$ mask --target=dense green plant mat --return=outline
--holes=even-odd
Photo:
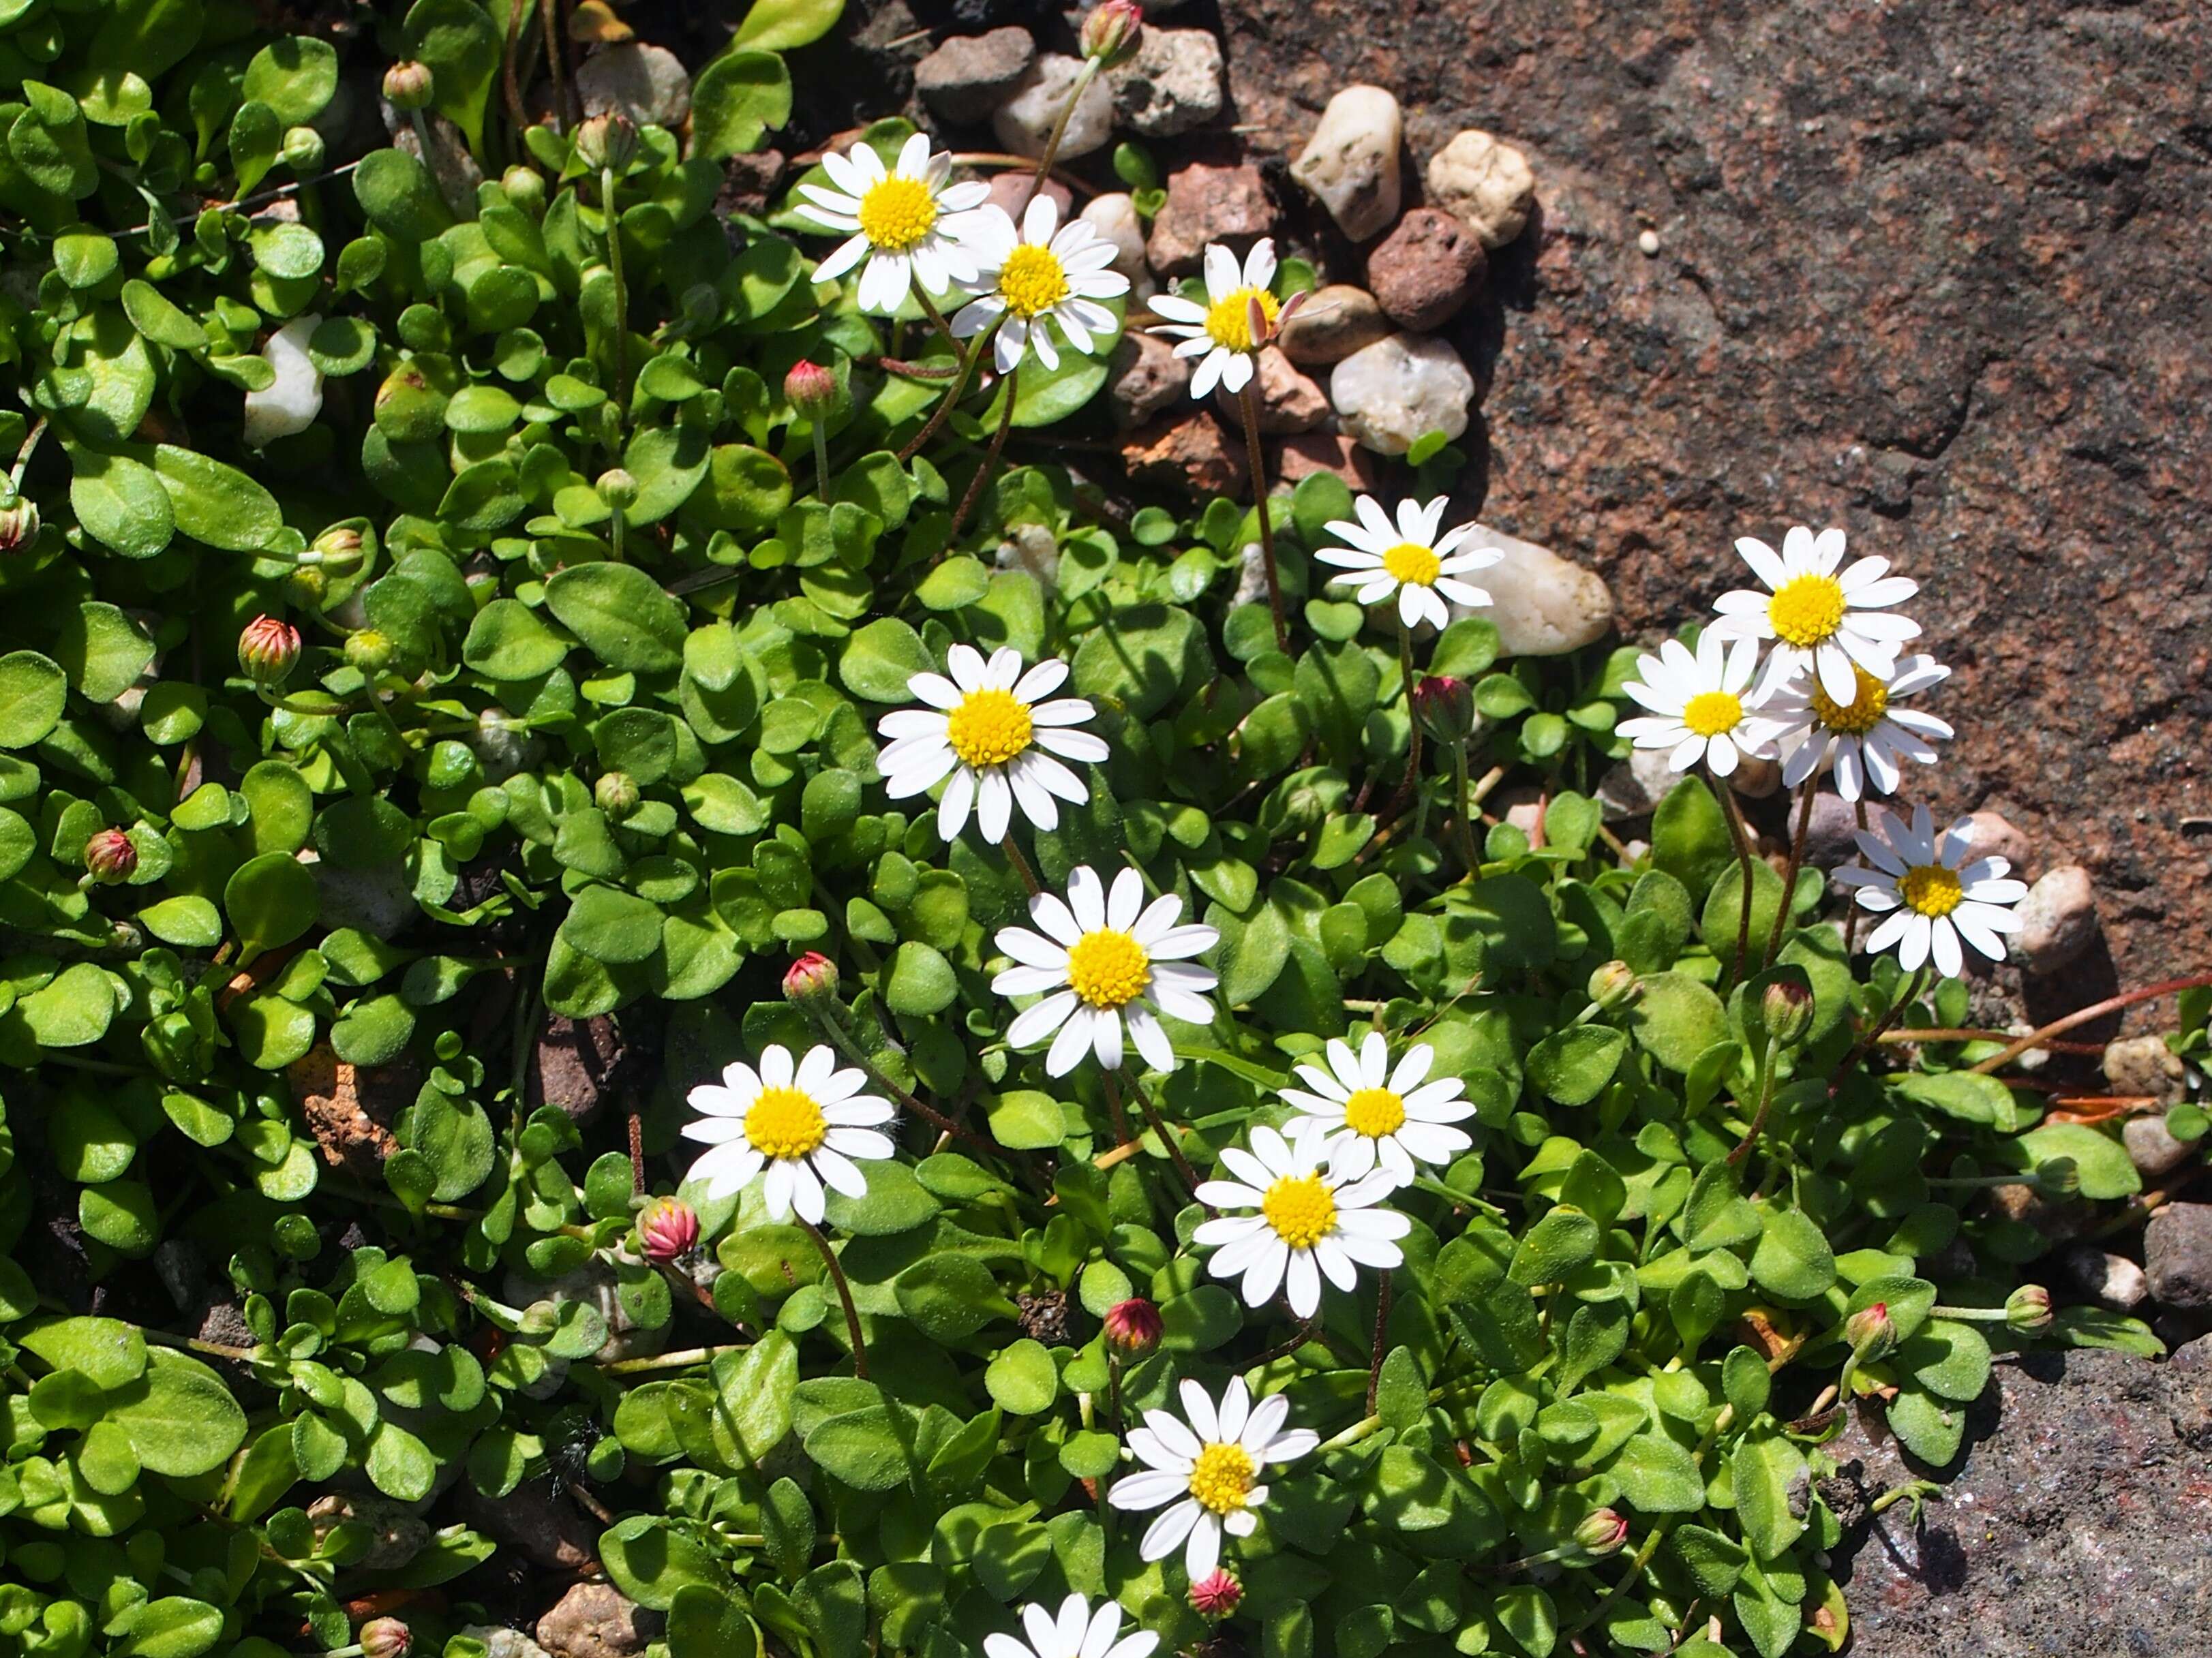
[[[1853,1051],[1909,987],[1887,957],[1851,963],[1805,871],[1771,970],[1735,975],[1741,879],[1715,795],[1688,780],[1658,807],[1648,859],[1621,868],[1594,801],[1635,654],[1506,663],[1479,617],[1422,643],[1422,670],[1473,687],[1472,770],[1508,766],[1548,791],[1543,845],[1500,823],[1463,867],[1449,743],[1395,814],[1412,727],[1400,651],[1310,562],[1353,503],[1325,477],[1271,503],[1294,640],[1279,652],[1266,604],[1231,602],[1256,519],[1234,501],[1115,511],[1049,460],[1002,470],[957,538],[952,515],[1000,411],[980,395],[911,463],[897,459],[945,383],[885,371],[886,353],[951,366],[923,325],[862,316],[788,197],[763,222],[716,215],[723,166],[789,115],[783,52],[818,38],[837,6],[761,0],[729,52],[698,72],[690,141],[647,126],[629,156],[504,117],[501,8],[432,0],[380,18],[380,49],[430,65],[432,100],[490,180],[457,204],[402,150],[326,160],[338,54],[221,0],[0,3],[0,349],[25,408],[0,413],[21,495],[0,566],[1,1268],[0,1641],[52,1658],[352,1649],[366,1596],[459,1658],[495,1581],[492,1540],[453,1517],[458,1482],[496,1500],[540,1474],[594,1515],[606,1576],[666,1620],[671,1658],[963,1652],[1077,1590],[1180,1649],[1208,1637],[1176,1552],[1140,1559],[1145,1520],[1107,1503],[1138,1416],[1243,1381],[1318,1444],[1273,1470],[1254,1534],[1225,1546],[1243,1594],[1227,1628],[1268,1657],[1660,1649],[1717,1613],[1732,1651],[1837,1645],[1844,1614],[1820,1562],[1839,1525],[1820,1494],[1831,1383],[1875,1394],[1915,1455],[1949,1462],[1997,1348],[2033,1339],[2156,1348],[2141,1324],[2012,1294],[2044,1236],[1972,1201],[1993,1174],[2109,1200],[2138,1187],[2118,1142],[1969,1067],[1991,1044],[1926,1044],[1910,1071]],[[1014,829],[1046,890],[1127,866],[1217,933],[1207,1022],[1171,1021],[1144,1102],[1100,1070],[1010,1045],[1000,930],[1030,923],[1017,867],[972,829],[947,847],[930,802],[886,795],[876,727],[958,643],[1063,660],[1109,752],[1049,831]],[[1322,1290],[1310,1324],[1210,1273],[1188,1181],[1288,1117],[1293,1066],[1373,1028],[1462,1085],[1470,1147],[1389,1199],[1407,1218],[1370,1405],[1378,1274]],[[750,1187],[638,1214],[629,1114],[654,1188],[674,1190],[690,1091],[778,1044],[802,1054],[830,1036],[959,1128],[896,1118],[895,1150],[825,1208],[868,1369],[813,1240]],[[635,1080],[581,1126],[526,1084],[548,1016],[617,1024]],[[1101,386],[1101,355],[1021,378],[1016,432],[1076,416]],[[802,358],[833,366],[827,499],[785,375]],[[380,1502],[416,1505],[432,1529],[404,1559],[369,1552]],[[238,1305],[244,1335],[199,1339],[192,1260]],[[1966,1024],[1966,987],[1943,981],[1906,1023]],[[319,416],[286,414],[301,355],[323,379]],[[1761,863],[1750,908],[1759,938],[1785,896]],[[832,960],[837,988],[781,981],[805,950]],[[73,1283],[35,1269],[57,1226],[76,1251]],[[386,1127],[340,1145],[356,1098]],[[1051,579],[998,550],[1050,546]]]

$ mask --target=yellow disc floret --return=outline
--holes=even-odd
[[[1406,1113],[1401,1096],[1385,1087],[1370,1087],[1353,1092],[1346,1104],[1345,1124],[1352,1133],[1371,1139],[1381,1139],[1395,1133],[1406,1121]]]
[[[1007,257],[999,273],[998,292],[1009,313],[1027,321],[1051,309],[1069,296],[1071,289],[1061,260],[1047,246],[1024,243],[1015,247]]]
[[[1963,887],[1957,872],[1938,864],[1911,866],[1899,882],[1899,894],[1906,906],[1921,915],[1935,918],[1948,915],[1963,900]]]
[[[1334,1229],[1337,1209],[1329,1187],[1319,1174],[1299,1176],[1283,1176],[1274,1181],[1264,1193],[1261,1206],[1263,1218],[1278,1236],[1292,1248],[1308,1249]]]
[[[969,693],[947,718],[947,740],[959,759],[971,768],[1002,765],[1018,756],[1030,747],[1034,732],[1030,708],[1005,689],[986,689]]]
[[[1069,951],[1067,967],[1068,985],[1084,1002],[1097,1009],[1119,1008],[1135,999],[1151,981],[1151,968],[1147,952],[1130,934],[1115,929],[1103,928],[1085,933]]]
[[[1841,585],[1832,576],[1808,573],[1792,577],[1774,592],[1769,603],[1769,620],[1777,637],[1786,644],[1806,649],[1832,638],[1841,625],[1846,604]]]
[[[1433,584],[1440,573],[1441,560],[1432,549],[1421,544],[1408,542],[1399,544],[1389,549],[1382,556],[1382,569],[1401,585],[1425,586]]]
[[[1200,1504],[1218,1516],[1244,1508],[1258,1473],[1250,1456],[1238,1443],[1215,1442],[1204,1445],[1188,1478],[1188,1492]]]
[[[928,185],[917,179],[892,175],[871,186],[860,199],[857,215],[860,229],[874,247],[894,252],[906,252],[923,240],[935,227],[939,209]]]
[[[1854,663],[1856,689],[1850,704],[1838,705],[1820,689],[1816,679],[1812,698],[1813,710],[1825,728],[1832,732],[1860,737],[1873,730],[1886,714],[1888,693],[1886,685]]]
[[[1251,326],[1250,306],[1256,300],[1270,333],[1281,307],[1273,294],[1257,287],[1245,286],[1212,303],[1206,312],[1204,325],[1207,335],[1216,344],[1233,351],[1248,352],[1255,349],[1255,343]]]
[[[827,1137],[827,1124],[819,1106],[809,1094],[795,1087],[764,1087],[744,1114],[745,1136],[751,1147],[770,1159],[790,1159],[803,1157],[818,1148]]]
[[[1709,690],[1692,695],[1686,702],[1682,715],[1683,725],[1698,737],[1710,738],[1733,731],[1743,719],[1743,706],[1738,695],[1723,690]]]

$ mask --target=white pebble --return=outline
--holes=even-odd
[[[324,319],[311,313],[294,319],[270,337],[261,354],[275,373],[274,383],[264,390],[248,392],[245,397],[244,435],[247,446],[258,450],[275,440],[304,431],[315,422],[323,404],[323,377],[307,353],[307,342]]]

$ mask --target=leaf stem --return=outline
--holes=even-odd
[[[1016,841],[1010,824],[1007,833],[1002,839],[1001,846],[1030,897],[1035,898],[1042,895],[1042,888],[1036,872]]]
[[[1971,1074],[1989,1074],[2032,1048],[2041,1046],[2046,1039],[2137,1003],[2190,989],[2212,987],[2212,972],[2166,981],[2109,998],[2045,1025],[2010,1044],[2000,1053],[1969,1068]]]
[[[1177,1135],[1170,1130],[1134,1072],[1124,1065],[1121,1074],[1136,1099],[1147,1121],[1163,1143],[1194,1199],[1200,1180],[1182,1150]]]
[[[691,1348],[655,1355],[607,1362],[594,1367],[603,1375],[638,1374],[706,1363],[722,1353],[746,1351],[749,1344],[726,1344]]]
[[[1721,800],[1738,861],[1741,892],[1739,921],[1735,953],[1730,969],[1731,980],[1746,976],[1753,884],[1753,860],[1749,832],[1733,791],[1725,779],[1710,772],[1712,786]]]
[[[817,1227],[802,1217],[794,1217],[820,1252],[832,1279],[844,1314],[853,1348],[856,1377],[864,1381],[869,1378],[866,1346],[859,1316],[843,1269],[829,1242]]]
[[[1018,223],[1050,172],[1075,109],[1098,69],[1100,59],[1086,57],[1060,112],[1019,204],[1012,216]]]
[[[1388,1322],[1391,1308],[1393,1283],[1391,1269],[1382,1269],[1378,1282],[1376,1305],[1366,1399],[1366,1411],[1370,1417],[1377,1413],[1380,1376],[1384,1359]]]

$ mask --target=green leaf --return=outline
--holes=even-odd
[[[154,1473],[187,1479],[222,1466],[244,1442],[247,1427],[246,1415],[216,1371],[192,1357],[156,1347],[146,1352],[147,1368],[142,1377],[112,1391],[106,1418],[127,1433],[143,1467]]]
[[[755,0],[731,39],[732,50],[750,48],[763,52],[785,52],[817,41],[834,27],[843,12],[844,0]]]
[[[805,1435],[804,1446],[807,1456],[830,1475],[863,1491],[888,1491],[905,1484],[912,1474],[911,1427],[898,1406],[878,1405],[824,1419]]]
[[[224,889],[223,909],[242,946],[242,960],[296,939],[315,924],[319,910],[319,893],[312,874],[290,855],[271,852],[247,860],[232,874]]]
[[[645,572],[631,565],[597,562],[570,566],[555,574],[546,586],[547,604],[557,619],[611,669],[643,673],[666,672],[679,667],[687,630],[683,604],[662,591]]]
[[[1680,881],[1694,899],[1704,896],[1735,857],[1733,841],[1721,808],[1703,780],[1686,777],[1674,786],[1654,810],[1652,829],[1653,866]]]
[[[1059,1376],[1050,1351],[1034,1339],[1018,1339],[999,1353],[986,1370],[985,1386],[994,1403],[1012,1415],[1038,1416],[1050,1408],[1058,1389]]]
[[[285,528],[276,498],[241,471],[195,452],[164,444],[155,449],[154,471],[169,495],[176,528],[210,546],[230,551],[252,552],[274,550]]]
[[[414,43],[414,55],[434,71],[432,108],[459,127],[472,153],[482,155],[486,106],[501,60],[502,46],[500,34],[483,9],[468,0],[419,0],[406,15],[405,33]]]
[[[1749,1266],[1753,1278],[1769,1293],[1789,1300],[1808,1300],[1826,1293],[1838,1278],[1833,1257],[1822,1230],[1802,1210],[1770,1207],[1762,1212],[1763,1230]]]
[[[80,448],[71,452],[70,503],[86,532],[121,556],[135,559],[151,558],[168,545],[177,527],[169,495],[155,470],[132,459]]]
[[[1628,1503],[1644,1514],[1695,1513],[1704,1507],[1705,1485],[1693,1460],[1684,1448],[1662,1432],[1648,1431],[1634,1435],[1620,1449],[1607,1469]]]
[[[1638,1043],[1669,1070],[1686,1074],[1704,1053],[1729,1037],[1725,1010],[1718,997],[1707,987],[1679,973],[1659,973],[1644,976],[1644,993],[1629,1012],[1631,1026]]]
[[[462,648],[463,660],[470,668],[501,682],[538,679],[562,664],[569,648],[536,613],[517,599],[495,598],[474,617]]]
[[[951,1005],[958,993],[958,983],[951,968],[942,953],[925,943],[909,941],[901,944],[885,975],[883,992],[885,1005],[898,1015],[923,1017],[937,1014]]]
[[[244,98],[269,106],[285,126],[312,123],[327,105],[337,89],[338,65],[336,51],[323,40],[290,35],[272,42],[257,52],[248,65],[243,85]]]
[[[692,88],[692,153],[719,161],[757,149],[767,130],[782,126],[789,118],[792,106],[791,82],[781,58],[772,51],[727,51],[710,63],[695,79]]]
[[[2035,1165],[2060,1158],[2071,1159],[2079,1178],[2081,1195],[2094,1200],[2107,1200],[2133,1195],[2142,1189],[2141,1177],[2125,1148],[2117,1140],[2082,1124],[2053,1122],[2020,1137],[2020,1149]]]
[[[869,701],[887,703],[903,703],[912,700],[908,682],[917,674],[937,671],[937,665],[915,630],[906,623],[885,616],[856,630],[847,641],[839,662],[839,676],[848,690]]]
[[[58,722],[66,698],[68,681],[62,669],[48,658],[32,651],[15,651],[0,658],[0,749],[26,749],[43,740]]]
[[[56,1320],[15,1334],[14,1340],[54,1370],[70,1370],[84,1376],[97,1387],[112,1392],[135,1382],[147,1370],[149,1350],[137,1328],[119,1320],[88,1316]]]
[[[1595,1099],[1611,1080],[1630,1040],[1625,1032],[1606,1027],[1587,1024],[1567,1027],[1540,1042],[1529,1054],[1525,1063],[1528,1078],[1549,1097],[1565,1105],[1583,1105]]]

